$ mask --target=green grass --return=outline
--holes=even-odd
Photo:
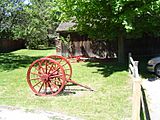
[[[87,85],[94,89],[94,92],[89,91],[85,91],[85,88],[75,87],[78,89],[73,90],[71,94],[65,95],[60,95],[53,97],[45,97],[35,96],[31,91],[26,81],[26,73],[29,65],[35,60],[43,56],[53,54],[56,52],[53,50],[28,50],[24,49],[9,53],[1,53],[0,56],[0,105],[7,105],[19,107],[23,107],[27,109],[40,109],[47,110],[64,113],[72,116],[76,116],[86,120],[123,120],[131,117],[131,99],[132,93],[131,86],[131,82],[128,75],[127,68],[124,66],[120,65],[113,61],[109,61],[104,63],[96,62],[86,62],[74,63],[72,64],[73,70],[73,74],[72,79],[82,84]]]

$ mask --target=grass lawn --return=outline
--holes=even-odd
[[[82,91],[86,89],[80,90],[74,90],[75,94],[64,95],[60,95],[53,97],[45,97],[35,96],[31,91],[26,81],[26,73],[29,65],[35,60],[43,56],[54,54],[56,50],[29,50],[24,49],[13,52],[7,53],[0,53],[0,105],[6,105],[19,107],[23,107],[27,109],[40,109],[52,111],[59,112],[73,116],[79,117],[86,120],[123,120],[127,118],[131,118],[131,96],[132,98],[131,82],[128,75],[127,67],[119,65],[115,62],[107,62],[103,63],[95,62],[88,62],[72,63],[73,70],[73,74],[72,79],[78,82],[89,86],[95,90],[94,92],[88,91]]]

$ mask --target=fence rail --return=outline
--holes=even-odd
[[[132,110],[132,120],[140,120],[140,105],[141,89],[141,81],[139,77],[138,68],[138,61],[134,61],[131,55],[131,53],[129,53],[129,71],[131,74],[133,78],[133,95]]]
[[[134,61],[132,57],[131,53],[129,53],[129,71],[133,76],[135,78],[139,78],[138,67],[138,65],[139,61]]]
[[[132,57],[131,53],[129,53],[129,72],[132,76],[133,79],[132,83],[133,85],[132,89],[133,93],[132,106],[132,120],[150,120],[150,117],[148,107],[146,100],[145,93],[143,88],[141,84],[141,79],[138,72],[138,65],[139,61],[134,61]]]

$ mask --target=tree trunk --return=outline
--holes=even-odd
[[[124,40],[123,36],[120,36],[118,39],[118,62],[123,64],[125,61],[125,59],[124,56],[125,58],[124,53]]]

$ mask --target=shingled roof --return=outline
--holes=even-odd
[[[60,23],[56,30],[56,32],[65,32],[70,30],[77,25],[75,24],[77,23],[69,22],[62,22],[64,23]],[[73,30],[75,30],[74,28]]]

